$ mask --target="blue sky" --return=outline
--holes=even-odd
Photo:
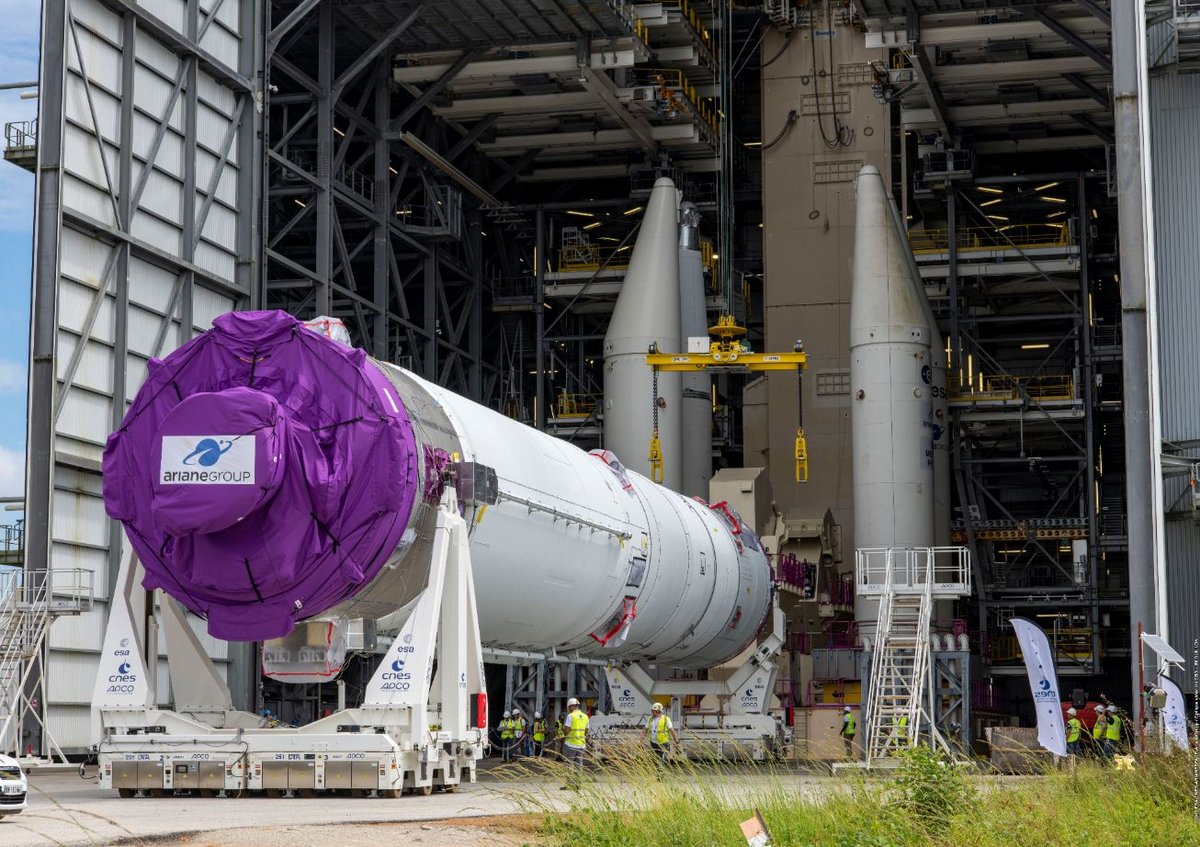
[[[23,494],[28,337],[31,277],[31,246],[33,219],[33,175],[14,165],[0,160],[0,340],[0,496],[19,496]],[[35,80],[38,74],[38,36],[40,5],[36,0],[0,0],[0,17],[5,23],[0,30],[0,82]],[[0,124],[33,119],[36,115],[37,100],[21,100],[17,91],[0,91]]]

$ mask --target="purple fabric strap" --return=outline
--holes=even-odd
[[[104,499],[109,516],[121,521],[145,569],[145,588],[161,588],[208,621],[209,633],[224,640],[259,640],[283,636],[299,621],[319,614],[354,594],[374,577],[401,540],[418,488],[417,453],[411,423],[392,386],[364,354],[311,332],[285,312],[235,312],[217,317],[212,328],[165,358],[149,362],[148,377],[118,430],[110,436],[104,455]]]

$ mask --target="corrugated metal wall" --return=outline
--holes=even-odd
[[[1170,443],[1200,440],[1200,154],[1196,143],[1200,136],[1200,75],[1170,73],[1150,78],[1152,151],[1163,441]],[[1170,642],[1188,657],[1193,640],[1200,637],[1200,524],[1185,516],[1170,514],[1185,507],[1179,502],[1187,481],[1176,478],[1166,482],[1164,499],[1168,512],[1165,529],[1168,576],[1167,598]],[[1192,687],[1190,673],[1180,684],[1189,691]],[[1200,448],[1188,452],[1200,456]]]
[[[96,740],[89,737],[89,707],[109,595],[124,538],[105,515],[98,468],[106,438],[143,382],[149,358],[170,352],[222,313],[253,303],[254,224],[260,176],[253,160],[256,107],[252,81],[258,59],[256,4],[251,0],[159,0],[145,5],[109,0],[44,0],[43,56],[65,51],[63,68],[43,67],[43,86],[61,84],[61,114],[40,114],[43,143],[59,137],[60,197],[39,196],[39,231],[56,226],[56,262],[42,261],[35,271],[35,301],[53,296],[57,307],[53,462],[30,472],[52,475],[49,566],[92,570],[99,604],[91,615],[58,620],[50,630],[47,696],[49,730],[65,751],[85,749]],[[201,639],[223,664],[227,659],[226,645]],[[169,699],[163,666],[160,702]]]

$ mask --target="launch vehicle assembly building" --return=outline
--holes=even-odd
[[[205,776],[230,789],[287,787],[289,778],[387,791],[451,786],[469,778],[502,709],[557,714],[573,696],[596,712],[598,739],[630,728],[657,700],[696,738],[728,740],[730,755],[838,757],[842,707],[860,714],[867,737],[904,712],[922,732],[986,756],[989,730],[1032,723],[1033,704],[1012,619],[1025,616],[1048,633],[1063,700],[1112,700],[1137,717],[1158,660],[1142,633],[1188,650],[1200,635],[1194,562],[1199,540],[1195,254],[1200,175],[1190,143],[1200,114],[1200,7],[1197,3],[946,0],[772,0],[760,3],[600,0],[238,0],[131,4],[117,0],[42,0],[41,68],[29,120],[6,127],[6,160],[32,172],[36,191],[25,510],[0,564],[0,648],[0,749],[78,757],[104,737],[109,751],[136,756],[140,721],[178,739],[249,737],[245,761]],[[322,767],[298,776],[272,762],[316,745],[345,745],[380,768]],[[114,757],[105,786],[175,789],[167,772],[122,771]],[[892,666],[895,636],[911,623],[924,645]],[[898,685],[912,695],[890,718],[870,698]],[[302,728],[285,743],[258,725],[264,712]],[[907,620],[903,590],[937,583]],[[442,750],[419,741],[437,724]]]

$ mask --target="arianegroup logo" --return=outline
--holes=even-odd
[[[163,436],[162,455],[160,466],[160,484],[197,484],[254,485],[256,438],[252,435],[194,435],[190,436]]]

